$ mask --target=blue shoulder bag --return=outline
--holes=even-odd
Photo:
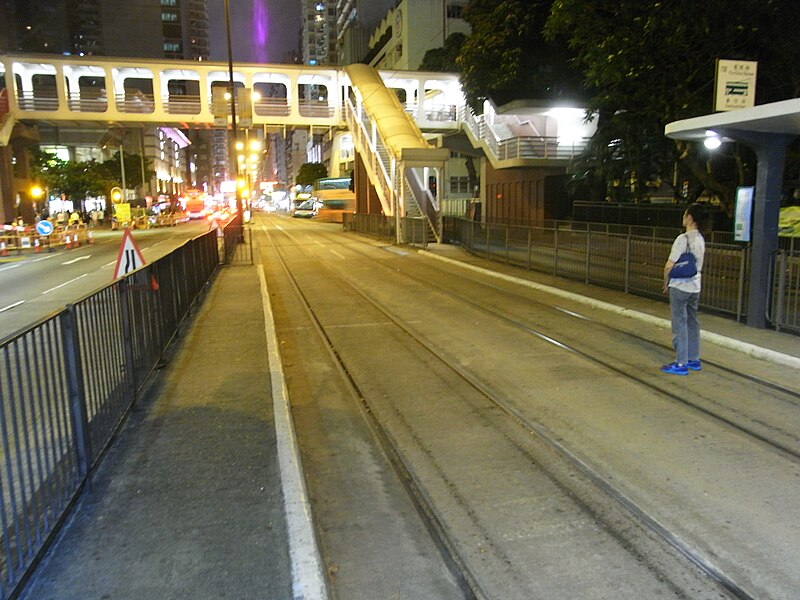
[[[690,248],[688,236],[686,236],[686,251],[680,255],[669,273],[669,277],[672,279],[688,279],[694,277],[697,273],[696,259]]]

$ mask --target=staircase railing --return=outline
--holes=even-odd
[[[441,243],[441,213],[439,209],[438,200],[424,184],[418,173],[415,169],[406,169],[404,179],[404,197],[408,199],[406,210],[406,216],[411,217],[423,217],[428,226],[425,228],[426,236],[428,231],[432,234],[437,243]],[[407,209],[413,204],[415,206],[417,214]]]
[[[369,177],[372,184],[375,188],[384,208],[385,214],[392,214],[394,210],[394,188],[391,164],[391,157],[387,148],[368,116],[363,111],[360,119],[351,99],[346,99],[345,104],[345,120],[353,136],[355,146],[361,154]]]
[[[461,106],[460,111],[460,119],[464,126],[466,132],[475,146],[481,145],[490,153],[493,161],[500,161],[514,159],[570,159],[581,153],[591,138],[581,138],[570,143],[565,143],[555,136],[523,136],[515,135],[507,139],[499,140],[487,123],[483,115],[475,115],[468,106]]]

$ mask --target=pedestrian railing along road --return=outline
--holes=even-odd
[[[443,239],[481,257],[586,283],[620,290],[629,293],[666,301],[663,291],[663,268],[677,230],[666,236],[656,228],[621,226],[619,232],[593,229],[589,224],[560,221],[544,227],[477,222],[447,215],[443,220]],[[741,243],[721,243],[707,240],[703,274],[703,289],[700,302],[705,310],[743,320],[747,315],[747,292],[749,280],[749,246]],[[800,251],[791,243],[774,256],[772,299],[767,319],[778,330],[800,333]],[[344,220],[345,229],[389,240],[395,235],[396,222],[382,215],[355,214]],[[403,218],[399,221],[402,242],[424,246],[428,241],[423,220]]]
[[[122,278],[0,342],[0,542],[0,600],[13,595],[83,487],[89,475],[151,375],[163,362],[164,353],[221,262],[252,260],[252,251],[241,248],[249,243],[249,230],[234,219],[219,238],[215,230],[189,241],[171,253]]]

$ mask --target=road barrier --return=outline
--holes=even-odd
[[[221,264],[236,262],[238,254],[234,246],[220,250],[216,230],[190,240],[167,255],[127,275],[0,342],[0,546],[0,600],[16,596],[30,572],[41,557],[85,485],[90,474],[153,373],[163,362],[164,354]],[[237,222],[238,231],[224,229],[222,237],[240,245],[249,238]],[[60,231],[66,244],[69,235],[84,240],[86,229]]]
[[[77,247],[84,243],[90,243],[91,229],[87,224],[80,223],[72,225],[55,225],[50,235],[40,235],[34,227],[22,226],[6,226],[0,232],[0,255],[19,254],[26,252],[40,252],[44,250],[52,250],[59,247],[72,248]]]

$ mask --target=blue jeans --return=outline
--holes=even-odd
[[[690,360],[699,360],[700,344],[700,330],[697,318],[697,311],[699,300],[699,293],[685,292],[670,286],[669,293],[671,316],[671,322],[673,346],[676,352],[676,362],[684,365]]]

